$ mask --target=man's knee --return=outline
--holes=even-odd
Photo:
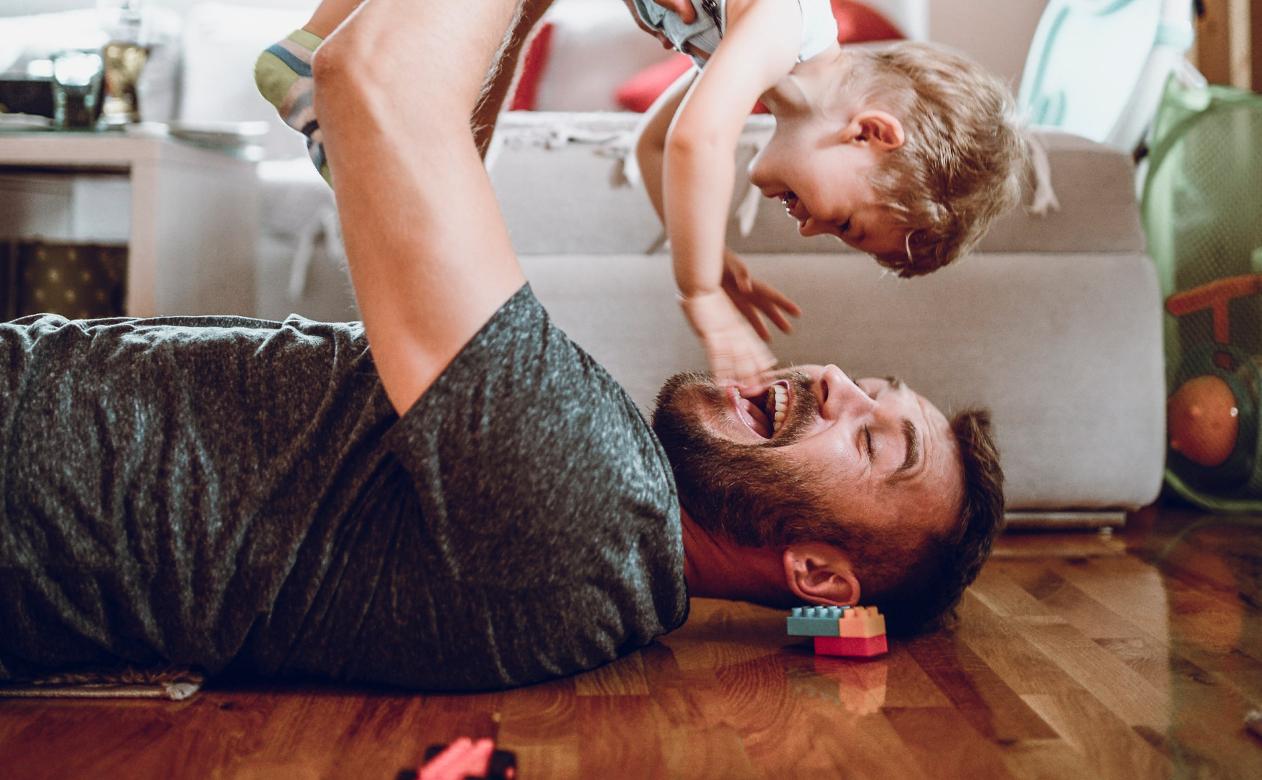
[[[336,96],[347,87],[345,76],[354,71],[350,60],[353,50],[353,42],[349,36],[335,35],[324,41],[312,54],[312,77],[317,98],[326,98],[326,96]]]

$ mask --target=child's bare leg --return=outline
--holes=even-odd
[[[507,97],[515,87],[518,63],[532,30],[554,0],[523,0],[518,15],[496,61],[488,72],[478,104],[471,119],[472,129],[479,153],[484,158],[489,146],[499,114]]]

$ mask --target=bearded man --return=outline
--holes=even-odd
[[[932,626],[947,613],[983,561],[1002,519],[1002,479],[982,414],[963,414],[950,424],[934,406],[894,380],[852,380],[835,367],[805,367],[746,387],[678,377],[663,391],[654,432],[616,381],[553,324],[525,281],[468,124],[486,74],[516,13],[514,0],[418,3],[413,0],[369,0],[321,45],[314,62],[315,96],[362,324],[218,317],[70,321],[46,314],[0,325],[0,348],[7,357],[0,398],[0,681],[92,666],[179,664],[256,677],[307,677],[435,690],[486,690],[530,683],[590,669],[643,646],[685,622],[690,594],[784,603],[881,604],[893,629]]]

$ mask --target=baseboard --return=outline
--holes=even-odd
[[[1035,511],[1018,510],[1005,512],[1007,527],[1013,529],[1064,529],[1069,530],[1110,528],[1125,526],[1126,512],[1122,510]]]

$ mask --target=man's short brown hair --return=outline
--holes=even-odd
[[[925,539],[911,555],[902,554],[901,576],[887,582],[863,580],[865,601],[878,604],[886,616],[889,633],[896,635],[907,635],[940,628],[954,618],[956,608],[965,590],[976,578],[1004,524],[1003,475],[996,446],[991,435],[989,413],[970,409],[955,415],[950,422],[963,468],[963,500],[955,524],[946,534]]]
[[[742,547],[780,549],[801,542],[823,542],[845,552],[860,587],[861,603],[878,607],[885,613],[888,633],[902,635],[936,628],[945,622],[986,559],[1004,520],[1003,476],[986,411],[966,411],[953,416],[950,425],[963,476],[944,512],[954,512],[954,523],[945,516],[931,518],[934,532],[917,522],[870,522],[870,518],[839,515],[836,496],[854,486],[823,483],[812,469],[774,467],[751,455],[767,448],[734,443],[709,434],[681,398],[695,390],[710,402],[722,403],[723,395],[701,374],[679,374],[662,387],[653,415],[653,427],[671,460],[681,505],[701,527]],[[804,394],[795,409],[809,411],[814,395]]]
[[[839,523],[820,508],[827,503],[817,498],[792,506],[785,520],[785,543],[810,540],[834,544],[849,554],[864,605],[878,606],[886,618],[887,632],[898,637],[940,628],[954,617],[954,610],[987,559],[1004,522],[1003,475],[987,411],[969,410],[956,414],[950,421],[963,469],[963,498],[954,524],[943,533],[924,535],[914,526],[872,528],[853,523]]]

